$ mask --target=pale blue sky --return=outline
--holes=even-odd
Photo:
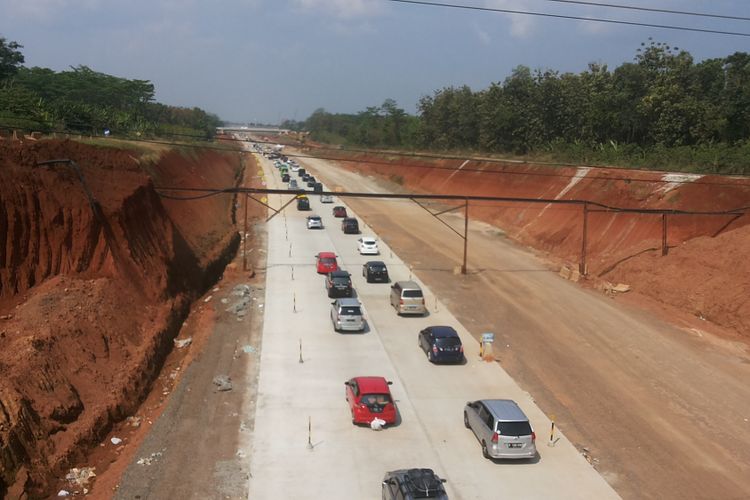
[[[725,56],[737,51],[750,52],[750,37],[725,36],[503,14],[415,6],[378,0],[127,0],[0,0],[0,35],[23,44],[27,66],[41,66],[59,70],[78,65],[122,77],[152,80],[156,87],[158,101],[173,105],[199,106],[227,120],[277,122],[286,118],[304,119],[318,106],[335,112],[356,112],[391,97],[409,112],[415,112],[418,98],[444,86],[468,84],[475,91],[507,77],[516,65],[579,72],[590,62],[607,63],[611,68],[633,59],[637,47],[650,37],[687,50],[698,60]],[[560,4],[542,0],[455,0],[451,3],[707,28],[750,33],[750,22],[706,19]],[[612,0],[605,2],[750,17],[750,0]]]

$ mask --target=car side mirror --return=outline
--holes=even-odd
[[[333,301],[332,300],[331,305],[335,305],[336,303],[337,302]]]
[[[394,383],[391,381],[387,381],[388,386],[389,385],[391,385]]]
[[[440,481],[441,483],[445,483],[448,481],[445,479],[441,478]]]
[[[347,381],[345,382],[344,383],[345,386],[349,386],[350,384],[351,383]]]

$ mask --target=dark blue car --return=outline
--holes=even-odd
[[[419,345],[425,352],[429,360],[434,363],[462,363],[464,360],[464,354],[461,340],[457,333],[452,327],[446,326],[431,326],[420,331],[418,337]]]

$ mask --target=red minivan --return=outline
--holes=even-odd
[[[316,269],[318,274],[326,274],[330,272],[337,271],[339,268],[337,262],[335,253],[331,252],[321,252],[316,255]]]
[[[383,420],[388,426],[396,423],[396,407],[388,387],[393,383],[382,377],[367,376],[363,377],[355,377],[345,382],[346,390],[346,398],[349,403],[353,424],[369,424],[376,418]]]

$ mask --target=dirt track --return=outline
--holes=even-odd
[[[538,259],[508,241],[497,228],[473,222],[469,239],[469,276],[455,276],[452,269],[461,262],[462,240],[420,208],[406,201],[347,200],[437,294],[475,335],[492,330],[499,336],[496,353],[505,369],[531,394],[546,413],[555,415],[562,429],[624,498],[746,498],[750,491],[750,420],[750,359],[746,345],[724,341],[699,328],[674,327],[642,310],[563,280]],[[352,191],[397,190],[399,186],[368,179],[315,159],[304,162],[331,188],[340,186]],[[464,222],[456,215],[445,217],[460,231]]]

